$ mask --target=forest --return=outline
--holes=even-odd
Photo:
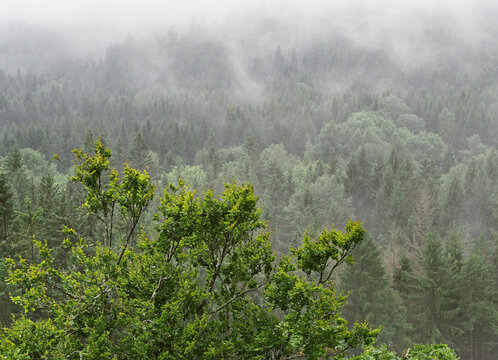
[[[0,343],[0,359],[327,359],[430,359],[493,360],[498,348],[498,46],[492,40],[471,48],[438,26],[426,34],[430,46],[441,49],[425,60],[409,64],[393,57],[388,49],[366,47],[337,32],[290,47],[283,43],[257,51],[235,52],[229,42],[195,28],[182,32],[171,29],[151,39],[128,38],[108,45],[100,59],[70,57],[59,44],[34,43],[17,53],[1,51],[0,86],[0,278],[0,322],[3,328]],[[26,28],[15,41],[34,37],[34,30]],[[13,43],[3,39],[0,49],[10,49]]]

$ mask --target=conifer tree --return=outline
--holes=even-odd
[[[373,204],[373,199],[374,193],[371,189],[371,167],[367,157],[366,151],[364,146],[361,147],[357,155],[352,155],[348,163],[346,171],[347,179],[345,182],[346,190],[352,198],[354,207],[359,217],[363,219],[367,224],[370,223],[370,215]]]
[[[48,241],[51,246],[53,246],[58,243],[61,244],[63,236],[61,235],[62,226],[65,222],[62,203],[63,198],[61,193],[51,174],[44,174],[38,187],[38,205],[41,210],[41,213],[39,221],[39,228],[38,239]]]
[[[410,339],[415,339],[414,334],[418,329],[413,325],[417,323],[416,315],[417,303],[413,300],[417,297],[413,296],[420,290],[419,285],[419,280],[415,274],[414,274],[412,262],[406,255],[402,255],[396,268],[393,273],[393,280],[392,278],[393,287],[402,300],[403,306],[407,309],[406,318],[406,328],[405,332]]]
[[[498,322],[498,303],[497,299],[498,293],[494,285],[494,275],[489,264],[485,262],[482,256],[474,251],[465,262],[462,269],[464,289],[464,310],[462,319],[466,325],[466,331],[462,339],[460,349],[463,357],[472,360],[493,360],[496,354],[492,351],[497,349],[498,330],[496,326]]]
[[[441,239],[437,233],[430,233],[427,237],[422,260],[422,273],[419,279],[418,287],[413,295],[413,307],[415,314],[415,326],[418,330],[414,341],[436,343],[440,342],[447,343],[462,333],[462,327],[466,325],[459,320],[462,311],[459,304],[461,298],[460,283],[461,250],[456,239],[449,241],[449,245],[445,248]]]
[[[1,225],[0,240],[4,255],[8,250],[7,241],[9,233],[10,222],[14,215],[13,199],[11,188],[4,173],[0,173],[0,217]]]
[[[15,225],[15,235],[16,241],[14,253],[24,256],[33,261],[35,258],[35,248],[33,240],[33,237],[38,234],[42,209],[33,205],[30,198],[26,196],[25,201],[24,211],[16,211]],[[25,250],[29,248],[29,252]]]
[[[152,160],[149,153],[149,148],[144,139],[144,137],[141,131],[138,131],[135,136],[132,146],[129,152],[129,160],[130,166],[134,167],[138,169],[145,169],[150,167]]]
[[[378,340],[385,344],[394,343],[401,350],[410,343],[407,336],[406,311],[399,298],[389,282],[383,265],[380,251],[377,244],[369,235],[363,242],[353,251],[354,261],[354,266],[345,268],[340,277],[340,287],[349,292],[348,301],[344,309],[344,314],[350,322],[366,320],[375,326],[382,326],[382,332]]]
[[[451,234],[446,240],[444,248],[444,254],[443,259],[446,279],[443,283],[444,300],[441,303],[441,312],[443,315],[443,321],[441,321],[440,328],[445,342],[457,350],[461,350],[462,338],[468,323],[461,320],[465,317],[465,293],[463,267],[464,263],[463,256],[463,248],[459,234]]]
[[[441,216],[440,227],[443,229],[450,229],[454,227],[454,225],[458,223],[461,215],[461,207],[463,196],[459,179],[454,173],[450,180],[449,186],[445,195],[441,210]]]

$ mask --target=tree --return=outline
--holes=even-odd
[[[6,161],[7,168],[7,172],[9,176],[9,181],[14,192],[14,203],[22,207],[26,193],[25,181],[26,177],[25,170],[21,153],[17,145],[8,155]]]
[[[361,218],[366,220],[368,225],[373,202],[373,193],[371,185],[371,168],[364,145],[362,146],[358,154],[352,155],[348,163],[346,171],[347,179],[345,183],[347,193],[352,197],[354,209],[356,210]]]
[[[1,246],[5,249],[6,243],[8,237],[10,220],[13,218],[14,214],[12,195],[11,188],[7,181],[6,177],[4,173],[0,173],[0,217],[2,230],[1,231],[1,241],[5,243]]]
[[[460,182],[457,176],[454,173],[451,178],[445,195],[444,202],[442,207],[440,220],[442,227],[446,229],[450,229],[454,227],[460,221],[461,217],[461,205],[463,198]]]
[[[462,354],[465,354],[467,359],[476,360],[491,360],[494,356],[494,349],[496,349],[496,339],[498,335],[498,329],[495,327],[498,320],[498,314],[497,291],[494,285],[494,278],[491,266],[485,262],[482,256],[478,252],[474,251],[463,265],[462,272],[464,294],[464,298],[462,302],[464,305],[463,318],[466,325],[466,331],[462,339]]]
[[[293,250],[291,255],[282,257],[277,265],[257,204],[251,185],[226,184],[223,192],[218,198],[211,190],[198,197],[181,179],[177,187],[172,185],[165,190],[157,218],[157,234],[153,237],[142,232],[135,246],[129,247],[129,240],[144,210],[152,199],[154,188],[147,173],[126,167],[122,176],[109,167],[110,150],[97,141],[94,155],[76,150],[76,173],[72,179],[84,186],[86,193],[85,207],[106,224],[103,239],[81,238],[72,228],[66,228],[64,245],[71,251],[72,263],[66,268],[53,265],[53,253],[46,243],[36,241],[41,259],[39,263],[30,264],[23,260],[8,260],[10,267],[9,284],[23,286],[24,292],[12,299],[25,309],[25,314],[14,319],[12,326],[4,330],[0,342],[0,357],[11,359],[41,358],[46,359],[157,359],[289,359],[299,357],[314,359],[341,357],[349,348],[372,345],[378,333],[363,323],[350,328],[340,314],[346,298],[336,294],[331,280],[336,268],[343,263],[352,261],[351,252],[366,234],[359,222],[349,222],[344,232],[334,229],[325,229],[317,239],[306,237],[302,246]],[[119,209],[130,226],[121,241],[116,241],[112,226],[114,209]],[[42,318],[32,316],[37,309],[44,309]]]
[[[143,135],[141,131],[138,131],[135,136],[134,141],[129,153],[129,161],[131,166],[142,169],[150,168],[152,160],[149,151],[149,149],[146,143]]]
[[[388,350],[385,346],[380,348],[376,347],[369,348],[361,355],[353,358],[350,360],[412,360],[432,360],[436,359],[441,360],[457,360],[459,359],[453,350],[446,345],[442,344],[436,344],[432,345],[414,345],[413,348],[409,348],[401,357],[396,355],[393,351]]]
[[[359,321],[366,320],[374,326],[384,326],[379,339],[384,344],[395,343],[399,350],[408,345],[406,317],[405,310],[401,303],[401,298],[396,295],[387,278],[378,246],[371,237],[367,236],[365,240],[356,248],[353,254],[355,261],[354,265],[345,269],[340,275],[340,285],[342,289],[350,292],[347,303],[344,308],[345,317],[351,321]]]
[[[432,229],[434,223],[436,208],[435,200],[428,186],[427,185],[421,188],[413,208],[413,212],[411,217],[412,223],[412,234],[409,245],[410,246],[409,251],[414,259],[418,260],[421,256],[424,246],[425,239]]]
[[[22,251],[22,247],[30,248],[30,257],[33,261],[35,257],[34,244],[32,240],[36,233],[40,220],[42,209],[40,208],[35,208],[32,204],[30,198],[26,197],[25,200],[25,212],[16,211],[16,219],[18,223],[16,234],[15,236],[17,237],[15,247],[17,248],[11,253],[22,254],[22,256],[27,256],[27,251]]]
[[[21,152],[17,146],[15,146],[13,150],[7,155],[7,167],[8,171],[10,174],[14,174],[19,170],[22,168],[23,164]]]
[[[60,206],[61,200],[61,195],[58,186],[55,184],[54,179],[50,174],[45,174],[41,180],[38,191],[38,204],[42,211],[40,222],[41,222],[41,238],[50,239],[54,239],[59,235],[62,228],[62,223],[64,223],[64,214],[61,213],[62,206]]]
[[[443,286],[445,280],[443,264],[443,246],[439,234],[432,233],[427,236],[426,245],[423,254],[423,276],[421,280],[422,297],[422,312],[420,317],[422,328],[424,329],[423,336],[426,336],[425,340],[433,343],[442,340],[440,328],[442,318],[441,309],[441,304],[443,300],[444,293]]]
[[[418,330],[416,334],[416,341],[435,343],[456,341],[463,334],[463,329],[467,324],[461,321],[462,315],[465,311],[461,309],[462,297],[461,264],[462,250],[456,237],[448,241],[445,248],[443,242],[437,233],[428,233],[422,259],[422,273],[411,296],[411,306],[415,315],[415,326]]]
[[[406,255],[402,255],[397,266],[394,271],[392,281],[393,287],[397,292],[402,301],[402,302],[406,309],[412,310],[407,312],[405,321],[408,325],[405,331],[409,338],[413,340],[413,333],[418,331],[414,328],[414,324],[418,324],[418,320],[416,312],[418,304],[416,295],[420,289],[418,285],[419,279],[414,275],[412,263]]]
[[[76,166],[76,174],[70,179],[74,182],[81,183],[86,191],[86,198],[83,204],[104,226],[104,234],[101,240],[104,246],[112,249],[114,236],[113,230],[116,220],[118,207],[124,219],[126,229],[122,245],[121,259],[128,246],[140,219],[153,197],[155,189],[149,176],[146,171],[141,172],[129,167],[126,163],[123,172],[123,177],[119,178],[118,170],[110,167],[111,150],[103,145],[100,138],[95,142],[95,152],[93,157],[79,149],[74,150]]]
[[[459,140],[461,140],[459,134],[457,130],[458,128],[455,115],[447,108],[444,108],[439,115],[438,119],[439,121],[439,130],[440,134],[447,143],[452,144],[459,144]]]
[[[466,310],[464,305],[465,301],[465,289],[463,279],[463,249],[459,235],[453,234],[445,241],[443,263],[445,278],[442,285],[444,297],[444,301],[442,301],[440,310],[443,315],[443,321],[441,321],[440,328],[446,343],[462,354],[462,336],[469,323],[461,320],[465,317]]]

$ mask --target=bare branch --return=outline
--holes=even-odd
[[[155,297],[156,297],[161,285],[163,281],[171,279],[171,276],[169,276],[165,278],[164,275],[164,269],[162,273],[156,287],[153,292],[151,296],[150,301],[154,301]]]

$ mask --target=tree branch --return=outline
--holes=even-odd
[[[60,287],[54,283],[47,281],[47,284],[51,287],[55,289],[69,297],[73,299],[76,299],[81,300],[81,297],[75,295],[68,292],[64,289]]]
[[[333,273],[336,268],[345,260],[347,256],[351,254],[351,253],[356,247],[356,242],[350,249],[344,253],[342,257],[334,265],[331,269],[327,277],[322,283],[326,282],[329,280]]]
[[[129,232],[122,250],[116,265],[119,265],[126,250],[128,245],[129,241],[131,238],[135,229],[135,228],[139,221],[140,213],[138,217],[134,218],[132,226],[130,232]]]
[[[227,251],[227,247],[225,246],[222,251],[220,257],[214,267],[215,272],[214,273],[212,278],[207,293],[211,293],[213,289],[221,269],[221,266],[226,255]],[[208,298],[204,298],[201,302],[196,309],[196,313],[199,314],[202,308],[206,305]]]
[[[164,269],[162,272],[159,280],[156,287],[153,292],[151,296],[150,301],[154,301],[155,297],[156,297],[161,285],[164,280],[168,280],[172,277],[170,276],[169,276],[165,278],[164,275]]]
[[[247,289],[235,295],[229,300],[222,305],[217,309],[210,312],[209,315],[215,314],[216,313],[222,310],[226,307],[231,303],[242,296],[252,291],[254,291],[258,290],[266,284],[264,283],[261,284],[254,288]]]

